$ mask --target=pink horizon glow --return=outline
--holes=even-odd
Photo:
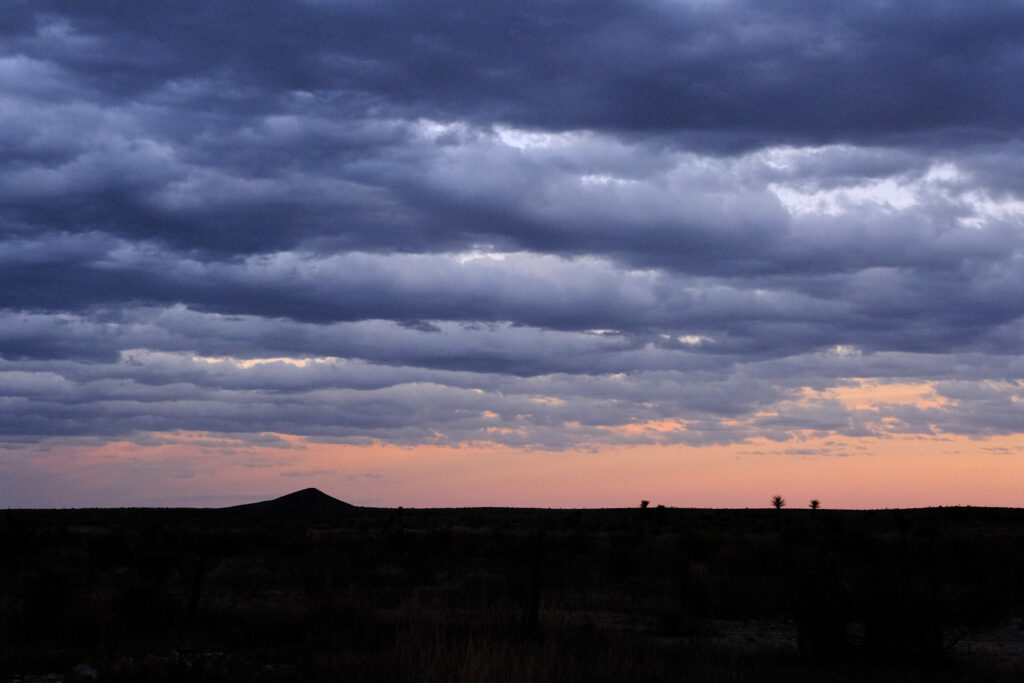
[[[642,499],[672,507],[725,508],[766,508],[773,493],[783,494],[791,508],[805,507],[813,497],[826,508],[882,508],[957,505],[1024,507],[1024,492],[1018,484],[1024,474],[1024,437],[1013,435],[974,440],[961,436],[926,437],[897,435],[886,438],[808,437],[779,443],[761,439],[729,446],[608,446],[592,449],[541,451],[474,443],[460,447],[321,444],[301,437],[280,435],[290,449],[218,441],[199,433],[177,435],[167,443],[142,447],[128,441],[97,446],[53,446],[32,456],[32,472],[17,474],[25,480],[20,495],[7,504],[16,507],[166,506],[213,507],[270,498],[310,486],[357,505],[385,507],[471,507],[482,506],[576,508],[633,507]]]

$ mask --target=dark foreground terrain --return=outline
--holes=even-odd
[[[597,510],[480,509],[407,510],[355,508],[308,497],[289,504],[218,509],[0,510],[0,680],[86,680],[113,681],[612,681],[647,680],[726,681],[1024,680],[1024,509],[949,508],[891,511],[633,509]]]

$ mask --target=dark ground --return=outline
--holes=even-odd
[[[1024,509],[944,508],[891,511],[631,509],[589,510],[483,509],[394,510],[312,505],[308,508],[0,510],[0,680],[88,680],[91,667],[99,681],[584,681],[676,680],[689,681],[1024,681]]]

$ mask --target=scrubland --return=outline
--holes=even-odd
[[[583,510],[491,509],[402,510],[356,508],[294,514],[230,510],[7,510],[0,513],[0,678],[27,680],[87,663],[101,681],[556,681],[560,683],[641,680],[730,681],[1020,680],[1024,672],[1024,510],[961,508],[871,511],[635,509]]]

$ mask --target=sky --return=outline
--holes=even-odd
[[[765,507],[777,492],[795,507],[817,497],[825,508],[1024,504],[1024,136],[1024,4],[1018,1],[749,2],[741,0],[210,0],[169,3],[0,1],[0,507],[227,505],[314,486],[356,505],[630,507],[642,500],[680,507]]]

